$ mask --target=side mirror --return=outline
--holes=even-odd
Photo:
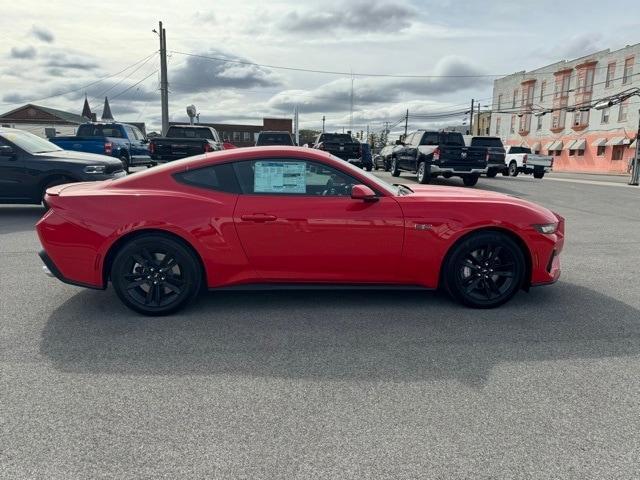
[[[0,145],[0,157],[6,157],[13,158],[15,157],[15,153],[14,149],[10,146],[6,145]]]
[[[378,198],[373,190],[367,186],[362,184],[358,184],[353,186],[351,192],[351,199],[362,200],[366,202],[373,202],[378,200]]]
[[[400,140],[396,140],[395,143],[395,145],[402,146],[400,145],[404,145],[404,143]]]

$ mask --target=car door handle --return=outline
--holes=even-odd
[[[274,215],[264,214],[259,213],[257,214],[243,215],[241,216],[241,220],[251,222],[269,222],[274,221],[278,218]]]

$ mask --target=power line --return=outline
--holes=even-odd
[[[74,89],[54,94],[44,97],[25,102],[24,101],[11,103],[1,103],[2,106],[7,105],[21,105],[25,103],[33,103],[65,95],[86,89],[86,88],[100,83],[108,79],[116,76],[146,60],[151,57],[157,53],[157,50],[151,54],[141,59],[119,71],[113,74],[108,75],[90,83]]]

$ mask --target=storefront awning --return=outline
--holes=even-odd
[[[571,140],[570,139],[564,148],[566,150],[573,150],[574,148],[573,146],[576,141],[577,140]]]
[[[608,141],[604,138],[601,138],[597,139],[591,144],[593,148],[594,147],[599,147],[606,146],[607,142]]]
[[[614,137],[608,141],[606,145],[609,146],[629,145],[630,141],[629,139],[625,137]]]
[[[545,148],[546,150],[550,150],[552,145],[556,142],[554,141],[552,141],[548,143],[545,146]]]

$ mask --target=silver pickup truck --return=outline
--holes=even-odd
[[[503,172],[503,176],[516,176],[520,173],[533,174],[534,178],[541,179],[545,173],[551,171],[553,166],[553,157],[542,155],[532,153],[530,148],[521,146],[505,146],[506,152],[505,160],[506,168]]]

